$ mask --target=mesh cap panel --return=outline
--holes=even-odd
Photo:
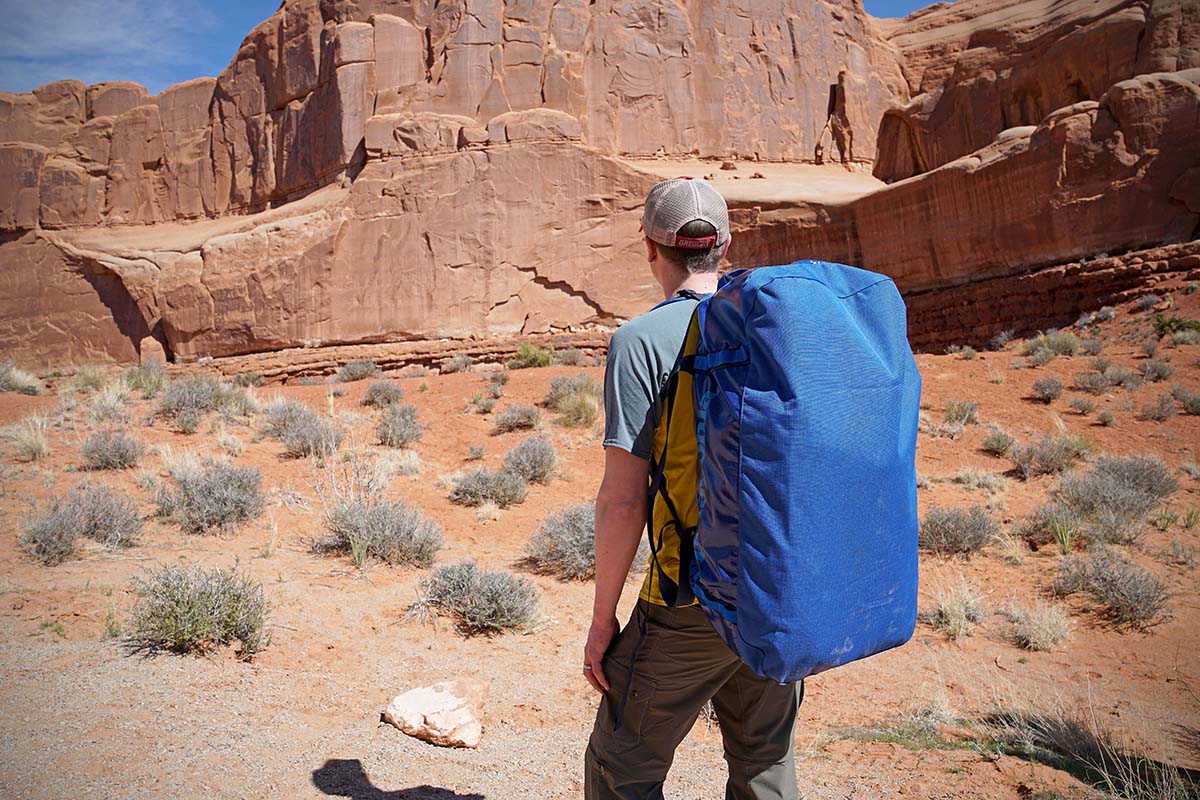
[[[694,249],[706,249],[724,244],[729,238],[728,208],[724,199],[711,183],[702,179],[675,178],[656,184],[648,194],[644,208],[642,222],[644,232],[651,240],[667,246]],[[708,222],[716,231],[716,236],[692,238],[678,236],[678,232],[684,225],[697,220]]]

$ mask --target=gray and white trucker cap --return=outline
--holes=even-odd
[[[660,182],[653,187],[646,198],[642,220],[643,231],[652,240],[662,245],[690,249],[707,249],[724,244],[729,238],[728,211],[726,201],[711,183],[705,180],[684,176]],[[707,221],[715,228],[717,234],[703,237],[685,237],[677,235],[680,227],[697,220]]]

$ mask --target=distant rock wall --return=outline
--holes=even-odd
[[[253,30],[222,75],[174,85],[155,97],[133,83],[55,82],[26,94],[0,94],[0,355],[36,365],[135,360],[147,352],[185,360],[303,348],[416,342],[448,337],[543,334],[625,319],[645,309],[657,296],[640,256],[639,207],[654,178],[621,159],[626,155],[780,161],[827,159],[862,170],[873,161],[880,189],[848,202],[781,203],[778,192],[732,204],[735,267],[822,257],[885,272],[930,309],[930,292],[969,293],[1061,263],[1194,241],[1200,233],[1200,13],[1194,0],[968,0],[932,6],[898,21],[872,20],[855,0],[289,0]]]
[[[892,275],[903,292],[953,286],[986,278],[1014,275],[1035,267],[1095,255],[1192,240],[1200,234],[1200,147],[1195,136],[1200,115],[1200,68],[1177,72],[1149,74],[1115,84],[1096,101],[1085,101],[1057,110],[1035,127],[1011,129],[987,146],[920,176],[896,183],[847,204],[795,209],[738,208],[731,215],[736,245],[731,256],[737,266],[815,257],[853,264]]]
[[[921,174],[985,147],[1005,129],[1039,125],[1050,113],[1079,102],[1099,100],[1114,84],[1143,74],[1200,68],[1200,3],[1190,0],[1063,0],[1053,3],[960,0],[931,6],[885,26],[887,39],[899,52],[911,99],[890,109],[880,122],[874,175],[888,182]]]
[[[823,127],[831,87],[842,85],[839,115],[847,137],[845,159],[870,163],[881,113],[905,87],[893,50],[882,42],[856,0],[726,0],[680,3],[649,0],[562,0],[348,1],[290,0],[251,32],[224,73],[171,87],[155,98],[137,84],[60,81],[26,94],[0,94],[0,230],[159,222],[262,210],[358,172],[366,158],[365,134],[425,114],[461,117],[483,127],[504,114],[541,109],[560,112],[587,145],[609,154],[693,154],[775,160],[810,159]]]

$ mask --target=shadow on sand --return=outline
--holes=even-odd
[[[350,798],[354,800],[486,800],[481,794],[462,794],[443,788],[425,785],[405,789],[389,791],[374,786],[358,759],[330,759],[320,768],[313,771],[312,778],[313,784],[321,791],[329,796]]]

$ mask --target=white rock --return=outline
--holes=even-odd
[[[384,720],[409,735],[439,746],[476,748],[479,744],[482,733],[482,711],[488,690],[487,685],[467,680],[441,682],[408,691],[396,696],[388,706],[383,715]]]

